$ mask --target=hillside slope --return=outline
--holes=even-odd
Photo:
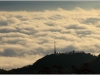
[[[33,65],[29,65],[21,68],[15,69],[13,69],[7,72],[8,73],[37,73],[41,71],[44,67],[48,67],[50,70],[55,71],[58,69],[55,69],[55,66],[59,66],[63,68],[63,69],[67,69],[71,70],[72,66],[79,66],[83,63],[87,62],[91,63],[92,61],[96,60],[97,57],[90,54],[91,53],[78,52],[72,53],[74,52],[69,52],[71,53],[67,53],[55,54],[47,55],[40,59],[36,61]]]

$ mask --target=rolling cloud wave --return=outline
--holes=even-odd
[[[65,52],[73,50],[78,50],[82,51],[89,52],[96,54],[100,53],[100,41],[99,43],[100,37],[100,10],[90,9],[92,10],[84,10],[78,7],[73,10],[64,10],[61,8],[56,9],[58,10],[46,10],[42,12],[37,12],[19,11],[13,12],[1,11],[0,14],[0,59],[4,60],[0,63],[1,64],[3,65],[0,65],[1,68],[10,69],[15,67],[15,68],[30,64],[31,64],[43,56],[50,53],[53,53],[53,40],[56,39],[56,42],[57,50],[61,52]],[[23,64],[20,63],[24,62],[23,63]],[[16,63],[15,61],[16,59]],[[8,63],[10,64],[7,64]],[[5,65],[6,64],[8,65]]]

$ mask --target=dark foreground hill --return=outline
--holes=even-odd
[[[10,71],[1,70],[0,73],[4,73],[11,74],[11,73],[16,74],[26,74],[24,73],[31,74],[43,74],[46,73],[44,74],[52,73],[50,74],[59,73],[57,74],[62,73],[60,74],[65,73],[71,73],[69,74],[76,73],[81,73],[79,74],[88,73],[86,74],[93,73],[99,73],[100,75],[100,55],[96,56],[93,55],[89,53],[80,52],[76,52],[72,51],[73,52],[65,53],[55,54],[47,55],[42,58],[38,60],[32,65],[24,66],[25,67],[9,70]]]

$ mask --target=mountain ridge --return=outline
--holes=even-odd
[[[87,53],[80,51],[82,52],[76,51],[74,51],[74,50],[66,53],[59,53],[47,55],[42,58],[38,59],[36,62],[31,65],[28,65],[20,68],[14,69],[8,71],[4,71],[6,70],[0,72],[0,73],[13,74],[21,74],[19,73],[24,74],[24,73],[27,74],[25,73],[30,74],[41,74],[39,73],[43,74],[41,73],[45,74],[52,73],[50,74],[60,73],[59,70],[68,70],[64,72],[60,72],[63,73],[71,73],[69,74],[76,73],[82,73],[78,71],[81,69],[82,69],[82,72],[84,67],[87,69],[91,68],[90,69],[91,69],[91,72],[90,71],[88,72],[83,71],[86,73],[95,73],[100,73],[99,70],[99,66],[98,68],[100,60],[100,55],[96,56],[91,54],[92,53]],[[75,69],[73,72],[73,68]],[[87,65],[88,64],[90,65]]]
[[[64,74],[62,73],[67,74],[74,74],[72,73],[79,74],[100,74],[100,70],[99,72],[100,66],[100,54],[97,56],[94,55],[90,53],[86,53],[82,51],[74,51],[74,50],[69,52],[63,53],[56,53],[48,55],[46,55],[43,57],[39,59],[34,63],[31,65],[27,65],[23,67],[9,70],[10,71],[3,70],[5,69],[0,69],[0,74]]]

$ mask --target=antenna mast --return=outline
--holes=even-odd
[[[54,53],[55,55],[56,53],[56,44],[55,43],[56,43],[54,38]]]

